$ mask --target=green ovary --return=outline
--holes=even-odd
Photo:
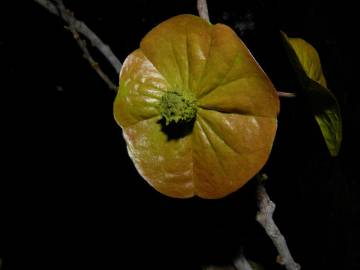
[[[197,109],[196,100],[191,94],[185,93],[181,93],[174,91],[168,91],[161,97],[160,106],[161,114],[165,120],[168,126],[171,122],[175,123],[182,122],[191,122],[196,116]]]

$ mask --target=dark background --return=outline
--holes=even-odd
[[[256,213],[255,184],[252,180],[242,189],[221,200],[202,200],[197,198],[182,200],[168,198],[152,189],[137,173],[128,157],[120,129],[113,120],[112,105],[115,95],[100,79],[85,60],[71,35],[63,26],[63,22],[32,1],[2,1],[0,5],[0,92],[1,124],[0,233],[0,256],[3,260],[3,270],[41,269],[201,269],[201,265],[229,263],[242,246],[248,259],[259,262],[269,269],[282,269],[275,261],[277,253],[268,237],[254,219]],[[329,87],[338,98],[343,114],[344,137],[341,152],[337,158],[330,158],[308,105],[301,95],[294,99],[281,99],[281,109],[278,132],[270,159],[264,169],[270,177],[266,185],[270,195],[277,205],[275,219],[286,238],[295,259],[306,269],[360,269],[360,210],[358,164],[358,86],[358,33],[356,8],[352,1],[277,0],[237,1],[208,1],[211,21],[226,23],[236,30],[279,90],[297,92],[298,86],[279,38],[279,28],[292,36],[303,37],[319,51]],[[110,46],[121,61],[137,47],[142,37],[153,27],[165,19],[183,13],[196,14],[196,1],[158,1],[132,0],[128,1],[65,1],[66,5]],[[116,83],[117,75],[94,49],[94,56]]]

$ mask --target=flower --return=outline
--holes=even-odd
[[[228,26],[221,24],[212,25],[200,18],[192,15],[179,15],[163,22],[150,31],[142,40],[139,48],[127,57],[120,73],[120,84],[118,93],[114,103],[114,115],[117,122],[122,128],[129,154],[137,170],[148,183],[160,192],[171,197],[184,198],[195,196],[214,199],[223,197],[239,189],[261,169],[268,159],[276,132],[279,107],[279,99],[273,85],[244,44]]]

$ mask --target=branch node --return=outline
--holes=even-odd
[[[91,66],[95,69],[98,69],[99,68],[99,64],[96,62],[92,63],[91,62]]]
[[[281,265],[284,265],[285,263],[284,258],[282,256],[278,255],[276,258],[276,262]]]
[[[268,208],[267,210],[269,214],[270,212],[271,216],[274,212],[276,208],[276,205],[273,201],[269,200],[268,204]]]

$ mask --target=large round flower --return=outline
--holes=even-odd
[[[122,127],[129,154],[138,171],[148,183],[160,192],[171,197],[186,198],[196,195],[205,198],[221,198],[239,189],[260,170],[268,159],[276,132],[279,101],[276,91],[266,75],[254,59],[244,44],[230,28],[222,24],[212,25],[198,17],[190,15],[179,15],[159,24],[146,35],[141,42],[140,47],[127,57],[120,73],[120,86],[114,105],[114,113],[117,123]]]

